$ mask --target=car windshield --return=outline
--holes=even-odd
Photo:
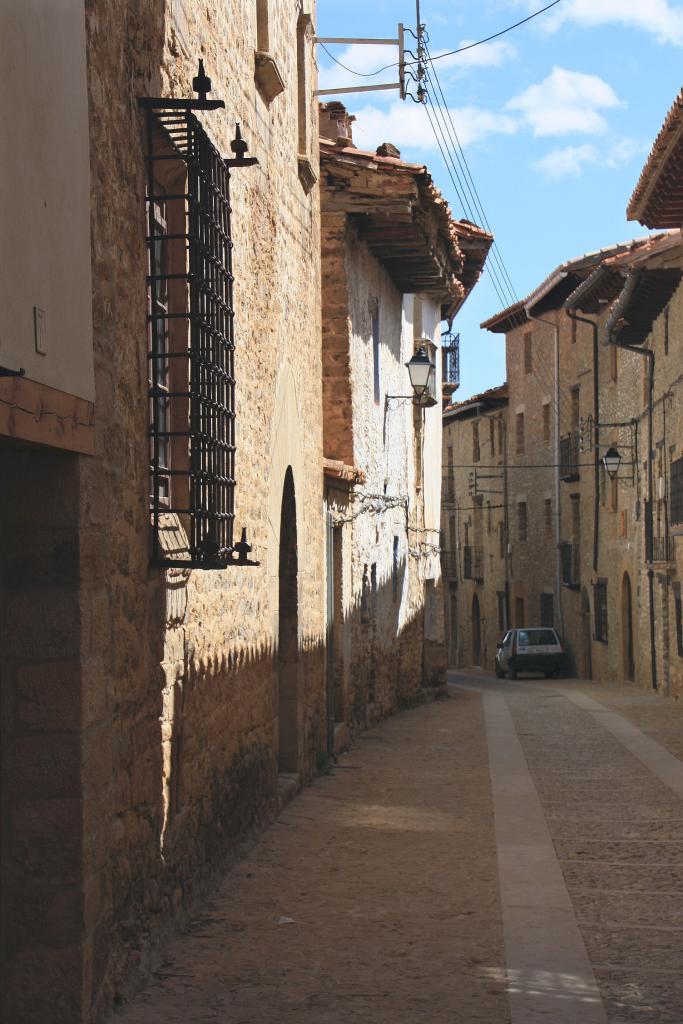
[[[528,630],[520,630],[518,636],[518,641],[521,646],[530,646],[553,645],[557,644],[557,639],[554,630],[548,629],[532,629]]]

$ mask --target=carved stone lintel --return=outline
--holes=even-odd
[[[299,154],[298,159],[298,172],[299,178],[306,194],[310,193],[318,178],[308,157]]]
[[[264,101],[269,103],[284,90],[285,84],[274,58],[270,53],[256,50],[255,55],[255,79],[257,87]]]

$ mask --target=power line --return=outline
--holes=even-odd
[[[493,235],[492,231],[468,163],[457,133],[454,122],[436,71],[433,65],[433,59],[425,42],[425,48],[435,83],[443,102],[445,112],[448,118],[457,148],[456,154],[458,158],[466,180],[470,183],[476,208],[481,215],[483,226]],[[509,286],[509,290],[515,302],[518,299],[510,276],[500,253],[497,243],[494,239],[492,248]]]
[[[562,0],[552,0],[554,1],[523,19],[485,38],[456,49],[438,55],[432,59],[437,60],[462,53],[500,37],[532,20],[559,4]],[[390,63],[370,73],[359,72],[348,67],[333,56],[323,43],[319,43],[331,59],[342,68],[355,76],[362,77],[374,77],[382,72],[399,66],[399,62]],[[404,67],[418,65],[420,60],[405,62]]]

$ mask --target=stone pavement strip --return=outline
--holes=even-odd
[[[510,1018],[505,990],[502,930],[483,707],[478,694],[466,694],[402,713],[364,734],[328,777],[323,777],[293,800],[253,852],[230,873],[203,914],[166,951],[164,963],[148,987],[116,1019],[127,1024],[182,1024],[413,1024],[418,1021],[446,1024],[508,1024]]]
[[[201,915],[166,949],[164,962],[150,983],[116,1018],[123,1024],[413,1024],[541,1024],[683,1024],[683,707],[638,689],[577,682],[499,681],[482,674],[454,673],[453,699],[400,714],[365,734],[328,777],[321,778],[290,805],[252,853],[229,874]]]

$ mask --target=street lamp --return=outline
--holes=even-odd
[[[409,361],[405,364],[409,372],[410,382],[413,389],[415,405],[431,405],[436,404],[435,391],[436,368],[424,346],[422,344]]]
[[[610,447],[605,453],[603,457],[603,465],[610,479],[616,479],[621,461],[621,456],[618,450],[614,447]]]

